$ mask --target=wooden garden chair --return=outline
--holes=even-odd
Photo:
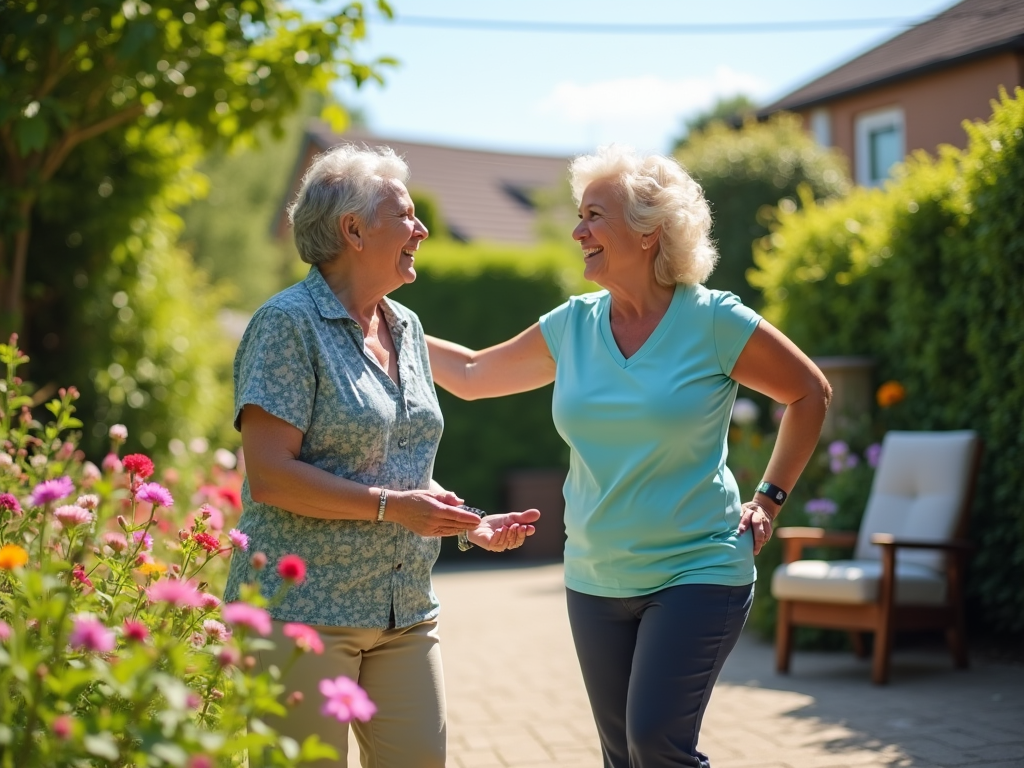
[[[832,532],[819,528],[797,527],[777,529],[784,548],[783,562],[773,574],[772,593],[778,601],[776,637],[776,669],[783,674],[789,672],[794,626],[808,626],[851,631],[857,656],[867,657],[864,633],[874,633],[872,679],[877,685],[888,682],[893,633],[900,630],[944,629],[957,668],[967,667],[963,587],[966,557],[972,547],[965,539],[973,491],[982,445],[975,431],[889,432],[883,440],[882,451],[859,532]],[[801,559],[804,547],[853,547],[855,559],[830,561]]]

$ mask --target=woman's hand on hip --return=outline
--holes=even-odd
[[[439,537],[456,535],[460,532],[472,530],[480,524],[480,519],[476,514],[457,508],[463,502],[457,495],[448,491],[411,490],[413,491],[389,491],[384,520],[400,524],[419,535],[427,537]]]
[[[497,552],[517,548],[523,544],[527,536],[534,534],[536,528],[531,524],[539,519],[541,513],[535,509],[530,509],[523,512],[491,515],[479,520],[477,526],[467,534],[469,539],[473,544],[489,551]]]
[[[773,531],[773,519],[757,501],[752,501],[742,504],[742,516],[737,530],[741,535],[750,529],[754,538],[753,552],[756,556],[770,539]]]

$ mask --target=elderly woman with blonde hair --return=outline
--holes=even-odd
[[[415,256],[428,231],[417,218],[407,188],[408,166],[389,149],[367,150],[344,144],[314,159],[290,212],[298,253],[311,267],[306,279],[269,299],[252,317],[235,358],[235,426],[241,431],[246,467],[240,530],[248,536],[250,551],[266,554],[255,562],[238,551],[232,559],[225,600],[238,600],[244,584],[258,581],[262,595],[272,599],[286,579],[293,584],[283,601],[270,600],[276,650],[260,652],[260,663],[288,670],[287,687],[303,694],[277,725],[279,732],[300,742],[315,734],[341,754],[340,765],[347,765],[348,725],[321,715],[320,681],[345,676],[360,683],[378,708],[374,719],[354,724],[363,766],[382,768],[441,768],[446,762],[446,714],[437,624],[439,605],[431,586],[431,570],[440,550],[440,536],[459,535],[485,549],[499,551],[520,546],[540,515],[536,510],[482,518],[433,479],[434,460],[443,424],[432,380],[423,330],[415,314],[386,295],[416,278]],[[293,655],[295,628],[288,623],[308,624],[318,633],[323,655]],[[304,579],[299,569],[277,568],[288,555],[297,555],[307,564]]]
[[[453,394],[470,400],[522,392],[554,382],[552,413],[556,428],[570,446],[570,469],[565,485],[565,578],[570,625],[608,768],[652,768],[711,765],[697,745],[701,721],[714,684],[749,612],[755,578],[754,557],[771,535],[775,517],[815,448],[831,393],[823,374],[792,342],[729,293],[703,287],[715,264],[710,211],[699,185],[672,159],[608,146],[571,162],[570,177],[581,220],[572,235],[582,248],[584,276],[604,290],[570,298],[513,339],[480,352],[427,336],[435,381]],[[754,497],[742,504],[736,481],[726,465],[728,426],[739,383],[787,405],[773,453]]]

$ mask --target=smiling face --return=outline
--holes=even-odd
[[[590,183],[585,189],[579,208],[580,222],[573,232],[573,238],[579,242],[583,251],[585,264],[584,277],[606,288],[621,283],[621,278],[628,278],[649,261],[641,245],[642,234],[631,228],[624,218],[624,208],[620,199],[618,186],[612,179],[599,179]]]
[[[413,203],[405,186],[400,181],[391,181],[389,190],[376,209],[377,223],[366,230],[366,264],[379,273],[381,280],[391,284],[390,290],[416,280],[415,254],[420,244],[430,233],[416,217]]]

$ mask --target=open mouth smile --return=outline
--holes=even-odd
[[[602,247],[594,247],[592,248],[583,248],[584,260],[588,259],[593,256],[604,251]]]

